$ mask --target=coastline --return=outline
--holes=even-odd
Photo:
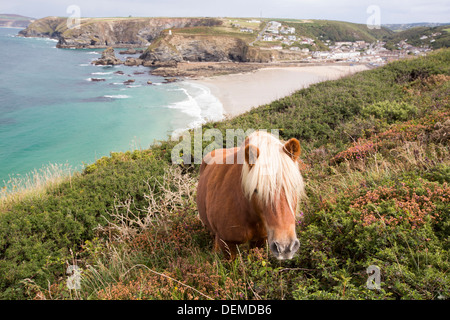
[[[298,90],[308,87],[309,85],[329,80],[335,80],[352,74],[371,69],[365,65],[352,65],[331,64],[319,66],[305,66],[285,67],[281,66],[261,68],[250,72],[215,76],[189,80],[191,82],[206,86],[210,89],[211,93],[222,103],[225,117],[234,117],[249,111],[253,108],[266,104],[290,95]]]

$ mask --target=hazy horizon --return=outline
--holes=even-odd
[[[432,1],[416,0],[386,1],[388,0],[372,1],[365,0],[361,1],[342,0],[338,2],[330,0],[281,0],[277,1],[261,0],[242,1],[232,0],[225,2],[206,0],[192,0],[188,2],[179,0],[156,1],[152,0],[130,0],[125,3],[118,0],[99,0],[95,1],[79,0],[45,0],[41,1],[25,0],[17,0],[9,3],[0,3],[0,12],[8,14],[17,14],[37,19],[49,16],[69,16],[74,11],[68,7],[77,6],[82,17],[126,17],[130,16],[141,17],[239,17],[262,18],[297,19],[316,19],[346,21],[357,23],[366,23],[374,14],[378,14],[378,21],[382,24],[426,23],[449,23],[450,11],[450,2],[446,0],[436,0]]]

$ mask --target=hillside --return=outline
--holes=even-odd
[[[442,26],[432,27],[420,26],[407,29],[403,31],[397,32],[391,35],[384,38],[386,42],[386,47],[391,49],[395,49],[400,46],[402,41],[406,44],[412,46],[416,47],[420,47],[427,46],[433,49],[445,48],[450,47],[450,25],[444,25]]]
[[[324,41],[360,41],[373,42],[394,33],[386,28],[371,30],[364,25],[346,22],[325,20],[298,20],[268,19],[220,18],[82,18],[80,22],[80,28],[68,29],[67,24],[67,18],[61,17],[47,17],[35,21],[19,34],[23,36],[48,37],[60,40],[57,46],[62,48],[69,47],[81,48],[88,47],[105,47],[110,46],[121,47],[146,46],[161,34],[163,30],[177,29],[177,33],[191,34],[207,36],[224,36],[236,38],[260,46],[265,45],[257,35],[272,21],[280,22],[286,27],[292,27],[296,29],[293,33],[298,39],[307,38],[314,40],[316,49],[322,49],[327,50]]]
[[[280,263],[269,256],[266,249],[242,250],[234,262],[225,261],[221,255],[212,252],[212,240],[198,219],[195,199],[198,165],[171,164],[171,150],[177,142],[161,141],[146,150],[111,154],[86,167],[84,171],[45,188],[3,198],[0,204],[0,298],[72,299],[446,299],[450,297],[449,260],[450,210],[450,149],[450,48],[417,58],[392,62],[385,66],[338,80],[320,83],[229,120],[205,125],[202,129],[217,128],[224,133],[227,128],[279,129],[282,140],[296,136],[302,144],[301,170],[306,182],[308,198],[301,204],[297,233],[301,244],[299,252],[292,260]],[[75,263],[82,272],[80,290],[68,290],[66,269]],[[381,274],[380,290],[368,290],[366,269],[371,265],[379,266]],[[204,148],[212,141],[203,141]]]
[[[435,23],[427,22],[423,22],[421,23],[416,23],[396,24],[385,24],[381,25],[393,31],[397,32],[406,30],[411,28],[420,27],[437,27],[442,26],[449,25],[450,23]]]
[[[380,29],[370,29],[364,24],[359,24],[341,21],[325,20],[289,20],[285,22],[297,29],[299,34],[311,37],[323,42],[329,40],[333,42],[348,41],[365,41],[370,43],[392,34],[392,31],[383,27]]]
[[[254,62],[262,63],[284,61],[300,61],[306,59],[309,55],[309,50],[329,51],[328,45],[337,42],[348,42],[360,41],[370,43],[391,35],[393,33],[387,29],[371,30],[364,25],[338,21],[318,20],[291,20],[269,19],[260,20],[237,18],[222,18],[220,24],[213,26],[199,26],[166,30],[156,39],[151,44],[140,58],[146,61],[146,65],[159,66],[172,66],[183,61],[197,62],[202,61],[217,61]]]
[[[0,14],[0,27],[6,27],[23,28],[27,27],[30,24],[36,19],[14,14]]]

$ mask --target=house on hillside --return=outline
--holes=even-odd
[[[270,20],[269,25],[267,29],[267,32],[275,34],[278,34],[279,32],[279,28],[281,27],[281,23],[275,21],[271,21]]]
[[[312,57],[315,59],[324,59],[328,58],[329,54],[329,52],[325,51],[313,51],[312,53]]]
[[[306,38],[302,38],[301,40],[301,44],[310,44],[310,45],[314,44],[314,40],[310,38],[304,37]]]
[[[280,32],[283,34],[295,34],[295,28],[293,27],[288,27],[282,26]]]
[[[247,28],[242,28],[241,27],[240,32],[249,33],[253,33],[253,29]]]

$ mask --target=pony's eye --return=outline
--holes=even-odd
[[[257,189],[255,187],[254,192],[254,193],[258,193]]]

